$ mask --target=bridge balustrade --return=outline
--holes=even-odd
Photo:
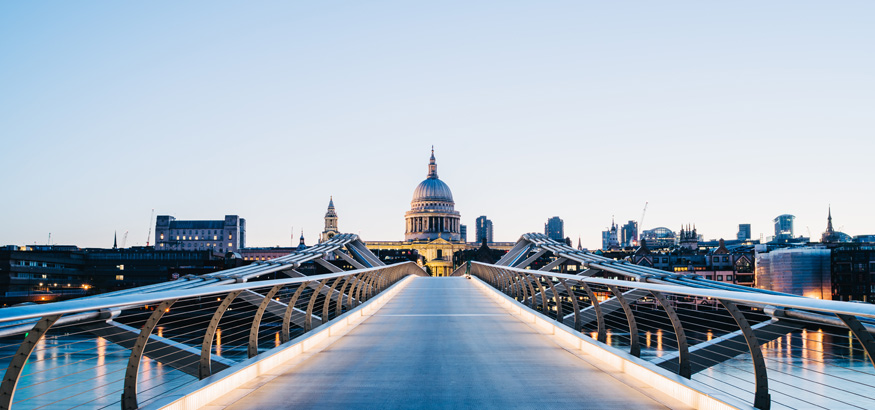
[[[0,388],[0,409],[19,408],[112,408],[132,409],[147,405],[160,397],[270,351],[283,348],[367,301],[408,275],[425,275],[421,268],[411,262],[314,276],[145,293],[131,293],[37,305],[5,308],[0,313],[0,369],[6,369]]]
[[[594,276],[574,275],[473,262],[455,271],[455,275],[471,274],[520,303],[600,343],[607,352],[643,359],[653,368],[671,372],[705,385],[716,391],[750,403],[756,408],[875,408],[875,337],[875,305],[700,287],[647,283],[602,270]]]

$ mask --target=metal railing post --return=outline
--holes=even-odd
[[[866,353],[869,357],[870,362],[875,366],[875,339],[859,321],[855,316],[844,314],[838,314],[837,312],[836,316],[845,323],[845,324],[857,339],[863,347]]]
[[[343,278],[336,278],[331,286],[330,290],[326,296],[323,306],[322,313],[322,322],[325,323],[328,321],[330,305],[332,301],[331,296],[333,296],[337,286]],[[337,315],[335,313],[335,318]]]
[[[0,386],[0,409],[6,410],[11,408],[16,387],[25,363],[38,343],[46,333],[62,315],[59,314],[42,317],[26,335],[9,365]]]
[[[137,391],[137,384],[139,367],[145,346],[154,328],[163,316],[176,301],[176,299],[171,299],[160,303],[152,313],[143,326],[140,333],[131,350],[124,380],[124,389],[121,398],[121,407],[125,410],[132,410],[138,408]]]
[[[556,320],[561,323],[563,315],[562,314],[561,300],[551,278],[546,276],[546,281],[555,300],[557,309]]]
[[[530,302],[530,306],[533,310],[535,307],[535,293],[534,288],[531,283],[531,278],[529,274],[527,273],[522,273],[525,279],[525,281],[529,291]]]
[[[344,276],[344,281],[340,288],[336,305],[336,315],[341,315],[343,308],[343,300],[347,286],[348,286],[350,281],[353,277],[352,275]]]
[[[539,278],[531,275],[534,281],[537,285],[541,295],[542,299],[542,310],[545,315],[549,315],[548,312],[548,307],[546,295],[544,288],[540,282]],[[533,297],[533,306],[535,301]]]
[[[316,303],[316,299],[320,293],[320,290],[326,286],[328,279],[323,279],[319,284],[318,290],[314,290],[310,298],[306,312],[304,331],[306,332],[312,330],[312,317],[313,309]],[[324,319],[322,322],[324,323]]]
[[[623,309],[626,317],[630,332],[630,354],[636,357],[640,357],[640,337],[637,326],[637,323],[630,305],[628,301],[617,286],[610,285],[608,286]]]
[[[267,292],[253,318],[252,325],[251,323],[247,353],[250,359],[258,354],[258,334],[260,325],[264,312],[272,299],[276,294],[284,285],[275,285]]]
[[[649,291],[666,312],[672,324],[677,342],[679,354],[679,361],[678,374],[683,377],[690,379],[692,374],[688,342],[682,324],[675,310],[661,292],[655,291]]]
[[[580,311],[578,302],[576,296],[571,288],[566,283],[565,279],[560,278],[560,283],[566,290],[570,297],[574,313],[574,330],[577,331],[581,328],[580,321]]]
[[[733,302],[727,300],[717,299],[727,310],[739,327],[746,341],[751,354],[754,367],[755,385],[755,392],[754,405],[757,409],[766,410],[770,408],[771,401],[769,392],[767,372],[763,354],[758,340],[751,327],[743,314]]]
[[[199,364],[199,379],[203,379],[211,375],[211,356],[213,339],[218,327],[220,321],[224,313],[230,306],[234,300],[243,291],[232,291],[222,301],[214,313],[207,328],[202,342],[202,346]]]
[[[597,323],[597,339],[599,342],[606,343],[606,328],[603,314],[597,298],[591,288],[587,283],[583,282],[578,282],[587,294],[593,307],[593,309],[596,315]]]
[[[282,343],[287,343],[290,339],[290,326],[291,316],[295,308],[295,304],[305,288],[309,285],[310,281],[302,282],[291,298],[284,313],[283,320],[281,338]]]

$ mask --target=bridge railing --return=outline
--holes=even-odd
[[[469,267],[457,270],[456,275],[467,271],[508,296],[598,342],[626,351],[631,355],[648,361],[650,365],[670,371],[762,409],[777,408],[875,408],[875,320],[875,306],[870,304],[833,301],[749,292],[647,283],[613,278],[588,277],[472,262]]]
[[[6,369],[0,387],[0,408],[95,408],[118,407],[132,409],[148,404],[162,396],[270,350],[283,347],[361,304],[408,275],[425,275],[421,268],[411,262],[314,276],[142,293],[137,293],[0,309],[0,369]]]

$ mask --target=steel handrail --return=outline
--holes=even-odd
[[[492,265],[478,262],[471,262],[487,268],[500,269],[521,273],[546,277],[553,277],[580,282],[601,284],[669,293],[689,296],[708,297],[715,299],[725,299],[746,304],[763,305],[773,305],[792,308],[825,312],[836,314],[844,314],[875,318],[875,306],[868,304],[806,298],[797,296],[785,296],[761,294],[748,292],[697,288],[635,281],[627,281],[587,277],[565,274]]]
[[[0,309],[0,323],[19,320],[40,318],[45,316],[76,313],[129,306],[152,304],[166,300],[223,294],[239,290],[247,290],[270,287],[277,285],[288,285],[361,274],[383,269],[396,268],[406,265],[411,265],[421,270],[415,262],[405,262],[397,264],[369,268],[295,278],[269,280],[217,286],[198,287],[189,289],[161,291],[143,294],[110,296],[99,298],[78,300],[76,299],[41,305],[19,306],[9,307]]]

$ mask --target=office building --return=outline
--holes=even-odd
[[[751,239],[751,225],[749,224],[739,224],[739,227],[737,235],[737,240],[740,241],[746,241]]]
[[[638,245],[638,223],[631,220],[624,224],[620,230],[620,243],[622,247],[634,247]]]
[[[487,243],[493,243],[493,225],[492,221],[485,216],[480,216],[475,220],[476,228],[476,234],[475,241],[478,243],[482,242],[485,237]]]
[[[564,221],[557,216],[548,219],[545,225],[545,229],[544,234],[550,238],[559,242],[565,242],[564,227]]]
[[[169,215],[159,215],[156,220],[155,235],[155,250],[184,250],[188,251],[201,250],[208,250],[219,253],[234,252],[245,247],[245,219],[241,218],[236,215],[226,215],[224,220],[178,220],[174,217]]]
[[[778,215],[773,221],[774,223],[774,235],[773,242],[788,242],[794,238],[794,224],[795,216],[788,214]]]

